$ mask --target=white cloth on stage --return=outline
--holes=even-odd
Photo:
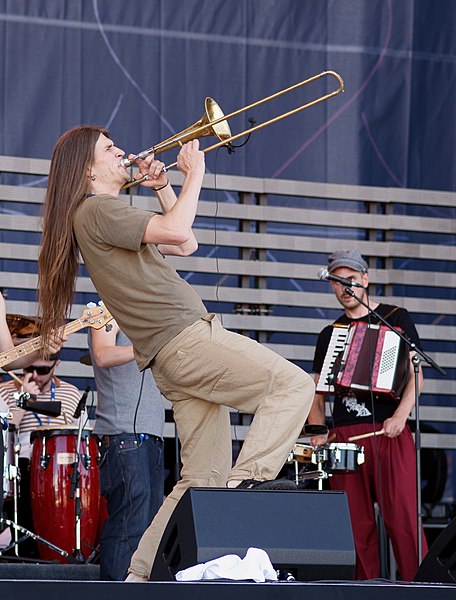
[[[223,556],[204,563],[193,566],[176,573],[176,581],[193,581],[222,579],[237,580],[253,580],[256,582],[277,581],[277,574],[271,563],[268,555],[264,550],[256,548],[249,548],[243,560],[237,555],[232,554]]]

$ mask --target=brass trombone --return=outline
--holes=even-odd
[[[153,153],[156,155],[194,139],[206,136],[215,136],[219,138],[218,142],[204,149],[205,153],[245,136],[324,101],[344,91],[344,82],[342,78],[337,72],[329,70],[320,73],[228,114],[224,115],[216,101],[208,96],[205,101],[205,113],[201,119],[186,129],[163,141],[141,152],[130,159],[126,158],[122,160],[123,167],[129,167],[138,159],[143,159]],[[321,78],[325,76],[334,76],[340,86],[336,89],[315,99],[232,136],[227,120],[231,118],[267,102],[271,101]],[[126,189],[147,180],[147,175],[140,179],[127,182],[121,189]],[[176,167],[177,161],[164,167],[164,172]]]

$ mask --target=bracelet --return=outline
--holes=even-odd
[[[158,188],[153,188],[153,191],[157,192],[163,189],[169,184],[169,180],[168,179],[167,183],[162,186]]]

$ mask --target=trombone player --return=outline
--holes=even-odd
[[[139,168],[136,177],[157,194],[163,214],[156,214],[131,207],[118,193],[130,177],[122,162],[125,153],[112,142],[107,131],[97,126],[79,126],[64,133],[57,142],[52,157],[45,205],[43,235],[39,259],[39,307],[43,319],[42,334],[46,338],[63,320],[71,305],[80,251],[96,289],[121,328],[132,342],[139,370],[151,368],[159,390],[173,403],[174,418],[181,443],[181,478],[144,534],[132,559],[127,581],[144,581],[148,579],[163,531],[178,500],[188,487],[235,487],[265,489],[296,489],[294,482],[275,480],[304,424],[313,399],[314,385],[312,378],[301,369],[250,338],[225,330],[214,314],[209,314],[197,294],[164,259],[164,255],[186,256],[196,251],[197,242],[192,230],[205,170],[204,155],[196,138],[183,145],[176,160],[185,180],[177,197],[163,171],[163,164],[152,155],[134,160]],[[229,406],[255,416],[235,466],[231,465],[231,437]]]

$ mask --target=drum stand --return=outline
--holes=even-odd
[[[299,481],[310,480],[318,479],[317,488],[319,491],[323,490],[323,479],[326,479],[333,475],[322,469],[322,464],[320,463],[317,464],[317,470],[311,471],[305,471],[299,474],[298,464],[295,460],[295,481],[298,486]]]
[[[7,465],[7,471],[5,474],[12,483],[13,495],[13,521],[0,516],[0,523],[1,523],[13,528],[13,538],[9,545],[4,548],[0,549],[0,557],[10,550],[14,548],[14,555],[20,559],[18,546],[22,542],[31,538],[46,545],[64,557],[68,557],[68,553],[64,550],[53,544],[47,540],[18,524],[18,505],[20,473],[19,464],[20,442],[14,444],[14,465]],[[19,538],[18,532],[25,534]]]
[[[293,462],[294,466],[294,477],[296,485],[301,481],[318,479],[317,487],[320,492],[323,488],[323,479],[327,479],[333,475],[323,469],[323,463],[320,459],[316,464],[317,469],[316,470],[300,472],[299,467],[300,461],[298,456],[292,451],[288,459],[288,462]]]
[[[20,480],[19,457],[20,447],[20,442],[14,444],[13,452],[14,456],[14,465],[10,464],[6,467],[7,471],[6,475],[11,482],[12,480],[13,498],[13,513],[14,525],[12,522],[8,522],[2,518],[1,521],[13,526],[13,542],[3,551],[6,551],[14,547],[15,555],[19,557],[18,550],[18,545],[20,541],[27,539],[22,537],[19,541],[17,525],[18,517],[18,500],[19,492],[18,483]]]
[[[14,540],[6,547],[0,550],[0,557],[14,547],[15,554],[19,559],[18,549],[18,545],[22,542],[30,538],[31,538],[48,546],[62,556],[68,559],[68,553],[64,550],[53,544],[47,540],[25,528],[19,525],[14,521],[0,517],[0,522],[12,527],[14,530]],[[18,538],[18,531],[24,534],[22,537]]]

